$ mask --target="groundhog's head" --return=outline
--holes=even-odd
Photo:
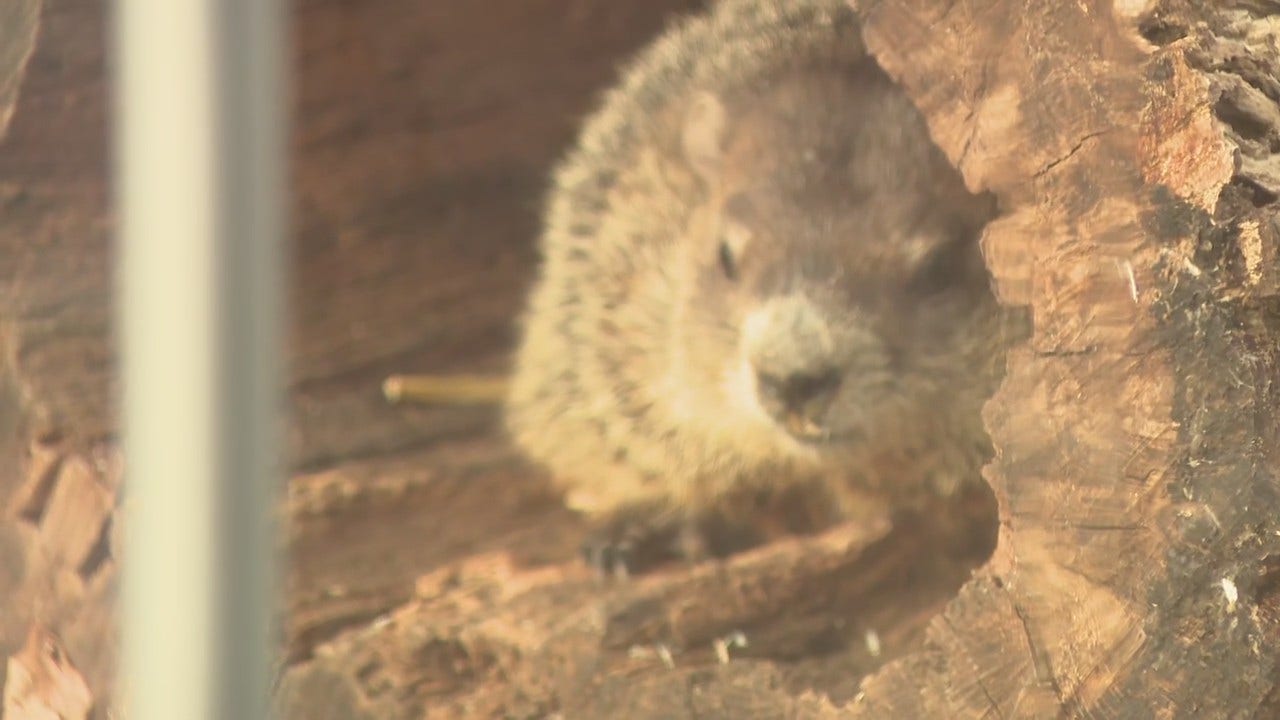
[[[876,68],[870,67],[847,74],[823,76],[803,74],[733,98],[702,94],[693,102],[683,133],[684,153],[702,178],[708,200],[691,221],[689,232],[683,338],[688,368],[728,412],[776,430],[783,441],[797,448],[828,448],[876,441],[888,433],[909,433],[953,395],[976,382],[976,365],[995,350],[989,334],[994,301],[978,244],[979,231],[992,212],[991,200],[972,196],[929,139],[921,116]]]

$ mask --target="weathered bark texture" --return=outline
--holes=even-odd
[[[116,575],[108,544],[120,463],[101,442],[108,388],[102,364],[106,355],[105,183],[101,23],[99,11],[34,0],[13,0],[0,5],[0,646],[6,711],[52,709],[81,712],[92,692],[112,686],[115,644],[111,615]],[[55,629],[70,650],[69,658],[41,656],[47,643],[32,646],[27,640],[43,636],[43,627]],[[70,452],[70,435],[82,431],[77,452]]]
[[[931,628],[923,651],[887,668],[864,685],[863,715],[884,717],[1274,717],[1280,613],[1275,571],[1280,567],[1280,414],[1280,300],[1276,299],[1276,170],[1280,168],[1279,5],[1261,2],[1071,3],[913,1],[867,3],[867,39],[880,59],[927,113],[939,141],[972,185],[996,191],[1003,211],[983,240],[1003,299],[1034,308],[1036,337],[1009,362],[1009,375],[986,414],[1000,457],[988,470],[1002,518],[998,550]]]
[[[493,409],[386,407],[378,386],[388,372],[502,371],[530,269],[543,176],[618,60],[654,36],[669,12],[697,7],[695,0],[498,0],[486,3],[303,0],[296,5],[295,218],[290,447],[295,469],[285,506],[292,558],[285,609],[288,658],[278,700],[293,718],[805,718],[1280,717],[1280,226],[1280,4],[1272,0],[863,0],[867,44],[927,115],[937,140],[974,188],[994,191],[1002,211],[983,239],[1002,300],[1034,310],[1035,336],[1010,359],[1008,377],[986,413],[999,456],[987,471],[999,513],[998,545],[990,497],[770,545],[721,564],[669,569],[618,587],[597,584],[573,558],[579,524],[497,434]],[[17,651],[34,623],[57,630],[99,701],[112,687],[113,522],[122,465],[114,450],[103,4],[98,0],[12,0],[0,13],[0,186],[0,658]]]

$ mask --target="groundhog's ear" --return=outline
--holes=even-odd
[[[709,92],[702,91],[695,94],[691,100],[684,124],[682,136],[684,151],[691,165],[704,177],[709,177],[715,174],[718,169],[722,155],[726,122],[726,110],[721,99]]]

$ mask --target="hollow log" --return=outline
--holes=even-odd
[[[1000,540],[992,558],[931,626],[923,650],[868,679],[859,711],[869,717],[1276,717],[1280,513],[1276,495],[1280,453],[1280,313],[1276,295],[1278,90],[1280,6],[1266,2],[1052,3],[866,2],[866,38],[883,66],[905,86],[927,116],[938,141],[972,186],[993,190],[1001,200],[1001,213],[982,241],[1002,300],[1032,307],[1036,336],[1010,359],[1007,379],[985,413],[999,455],[986,474],[1000,503]]]
[[[298,682],[344,681],[352,706],[376,716],[428,716],[699,717],[1271,717],[1280,712],[1276,650],[1280,602],[1280,506],[1277,501],[1280,305],[1277,300],[1276,152],[1280,147],[1276,4],[1272,3],[909,1],[861,3],[866,39],[876,58],[927,114],[934,137],[974,189],[995,192],[1002,212],[985,233],[983,246],[1002,302],[1031,308],[1035,335],[1010,358],[1008,376],[984,415],[998,450],[986,473],[999,507],[999,539],[994,553],[934,616],[876,614],[877,595],[922,557],[920,527],[868,538],[782,543],[716,568],[713,585],[699,583],[699,571],[649,579],[630,589],[573,593],[562,578],[476,560],[424,580],[415,598],[369,630],[325,646]],[[753,650],[723,665],[724,634],[744,626]],[[818,598],[815,618],[795,606],[799,597]],[[870,647],[897,656],[877,670]],[[876,574],[877,562],[891,551],[893,571]]]
[[[667,568],[624,585],[600,585],[572,557],[580,525],[497,433],[493,408],[388,407],[379,386],[390,372],[503,372],[513,337],[511,322],[530,275],[544,173],[621,59],[654,36],[669,13],[697,8],[694,0],[501,0],[479,4],[303,1],[295,6],[293,327],[289,336],[292,475],[283,509],[291,549],[279,707],[295,718],[527,717],[1280,718],[1280,420],[1280,161],[1280,4],[1272,0],[860,0],[867,46],[927,116],[933,136],[973,189],[995,193],[1001,210],[982,240],[1001,301],[1031,309],[1035,334],[1010,357],[1007,378],[984,413],[998,455],[984,472],[993,492],[808,538],[785,539],[717,564]],[[114,544],[121,460],[115,450],[114,355],[109,335],[110,237],[103,4],[98,0],[12,0],[0,10],[0,254],[0,657],[17,652],[35,621],[58,632],[98,700],[114,688]]]

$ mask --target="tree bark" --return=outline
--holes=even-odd
[[[1280,306],[1277,302],[1276,151],[1280,149],[1278,5],[1264,2],[1048,3],[915,1],[866,3],[867,39],[880,61],[905,86],[928,116],[939,141],[970,184],[999,195],[1002,213],[983,240],[1003,301],[1033,308],[1036,336],[1010,360],[1008,377],[986,413],[999,456],[986,473],[1000,502],[1001,530],[996,554],[932,625],[923,651],[886,669],[866,683],[862,714],[879,717],[1271,717],[1275,707],[1280,508],[1277,503]]]

